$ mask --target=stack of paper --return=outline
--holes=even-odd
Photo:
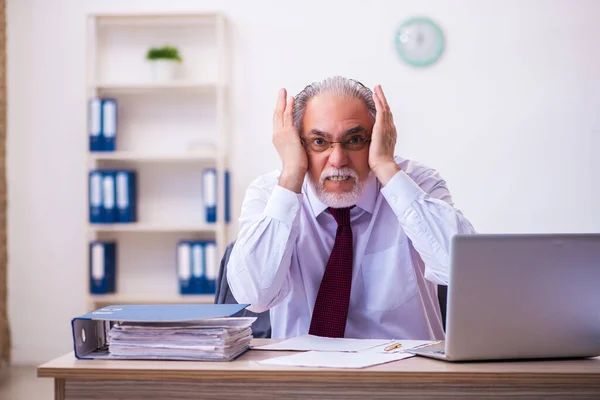
[[[196,360],[232,360],[248,349],[252,338],[251,326],[256,318],[228,317],[226,318],[210,318],[193,321],[171,322],[120,322],[113,325],[108,333],[108,348],[110,355],[118,358],[147,359]]]

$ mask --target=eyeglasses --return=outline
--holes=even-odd
[[[351,151],[359,151],[367,147],[371,140],[370,138],[366,138],[359,136],[353,136],[346,140],[337,142],[333,141],[329,141],[321,137],[309,138],[301,138],[301,143],[311,151],[318,153],[326,151],[328,149],[333,148],[334,143],[339,143],[343,149]]]

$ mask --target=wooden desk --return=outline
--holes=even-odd
[[[478,363],[449,363],[417,357],[363,369],[329,369],[282,367],[259,365],[253,361],[292,353],[253,350],[248,352],[234,362],[210,362],[78,360],[70,353],[38,367],[38,376],[55,378],[55,400],[92,399],[174,399],[218,399],[261,400],[277,398],[288,399],[366,399],[381,398],[386,399],[435,397],[440,398],[491,397],[532,398],[581,398],[600,399],[600,358],[582,360]],[[259,345],[270,341],[257,339],[252,343]]]

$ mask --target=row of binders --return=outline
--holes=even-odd
[[[179,293],[183,295],[204,294],[214,294],[216,290],[216,281],[218,274],[218,263],[216,243],[212,241],[195,241],[183,240],[177,243],[176,266],[176,272],[179,288]],[[117,250],[117,243],[113,241],[94,241],[90,243],[89,260],[90,293],[95,294],[108,294],[116,292]]]
[[[95,224],[128,223],[137,222],[137,199],[138,195],[136,170],[119,170],[102,169],[89,171],[89,222]],[[202,200],[205,210],[205,222],[214,224],[217,220],[217,174],[215,168],[207,168],[202,171]],[[230,184],[229,173],[227,170],[224,175],[225,197],[225,222],[230,222]]]
[[[93,170],[89,172],[89,219],[90,223],[129,223],[137,221],[137,175],[135,171],[129,170]]]
[[[106,152],[115,151],[116,147],[117,125],[117,101],[113,98],[101,98],[95,97],[89,100],[88,107],[88,120],[89,148],[90,152]]]
[[[214,294],[216,290],[216,281],[218,274],[217,253],[216,242],[212,241],[179,241],[177,247],[177,272],[180,294]]]

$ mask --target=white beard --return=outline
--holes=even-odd
[[[362,194],[365,182],[360,182],[359,177],[357,172],[350,168],[343,168],[339,169],[335,168],[328,168],[323,171],[318,182],[314,182],[312,178],[309,177],[309,181],[314,190],[316,195],[319,200],[329,207],[336,208],[341,208],[354,206]],[[329,193],[324,187],[326,179],[332,176],[349,176],[354,182],[354,187],[350,192],[342,193]]]

